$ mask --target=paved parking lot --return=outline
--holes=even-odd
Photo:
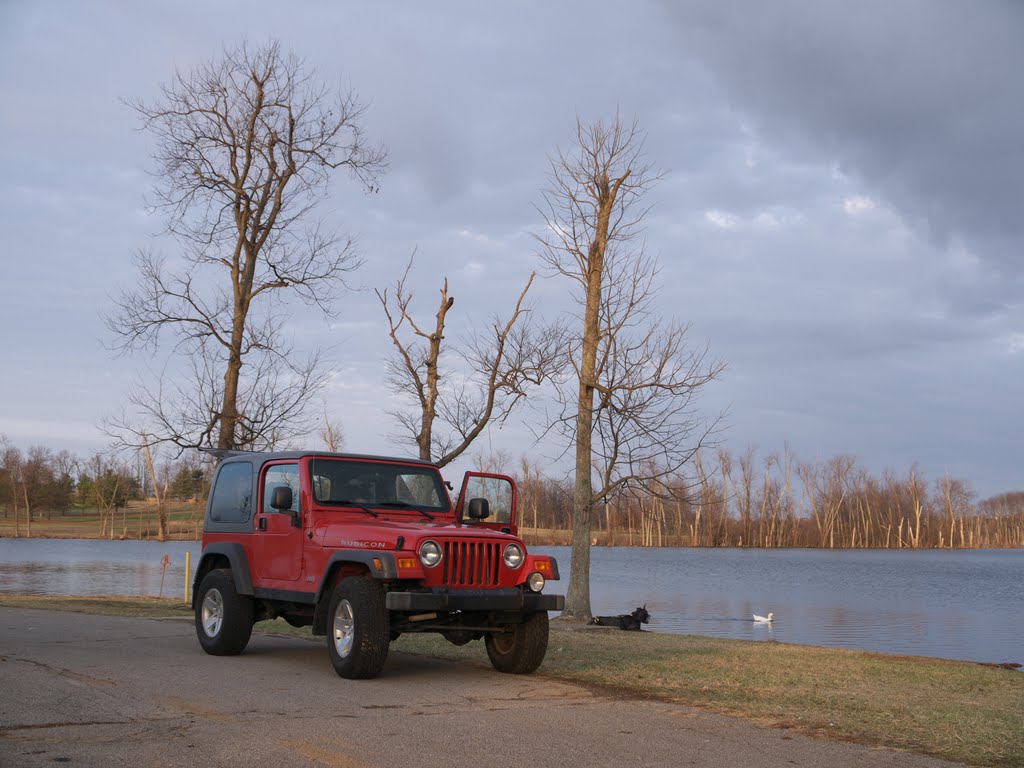
[[[498,674],[491,669],[481,648],[481,664],[454,663],[392,652],[380,678],[369,681],[345,681],[334,675],[322,643],[255,635],[245,654],[225,659],[202,654],[190,623],[179,620],[144,620],[0,607],[0,765],[7,767],[65,764],[80,766],[334,766],[342,768],[380,767],[587,766],[947,766],[951,764],[915,755],[814,739],[666,703],[618,699],[535,675],[523,677]]]

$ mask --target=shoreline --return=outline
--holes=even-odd
[[[712,550],[745,550],[768,551],[817,550],[843,552],[856,551],[901,551],[910,552],[933,551],[1011,551],[1024,550],[1024,546],[926,547],[827,547],[809,546],[773,547],[728,545],[712,547],[688,544],[645,545],[620,543],[606,543],[598,540],[590,545],[595,548],[675,549]],[[192,533],[171,533],[162,540],[156,537],[118,536],[111,538],[105,536],[82,534],[75,532],[50,532],[16,536],[7,532],[0,532],[0,540],[71,540],[113,542],[178,542],[201,543],[201,537],[197,539]],[[528,529],[520,529],[519,535],[526,545],[532,547],[571,547],[571,543],[563,540],[572,536],[570,531],[559,532],[565,536],[553,536],[539,535]]]
[[[948,552],[1015,551],[1024,550],[1024,547],[821,547],[739,547],[735,545],[727,545],[719,547],[705,547],[689,544],[667,544],[663,546],[634,544],[606,544],[599,542],[590,547],[602,549],[658,549],[771,551],[816,550],[835,552]],[[27,541],[137,542],[150,542],[159,543],[182,542],[194,544],[202,544],[202,538],[196,539],[194,535],[180,535],[172,534],[163,539],[152,538],[147,539],[136,537],[117,537],[83,536],[76,534],[45,534],[29,536],[12,536],[0,531],[0,540]],[[527,547],[572,547],[571,543],[564,543],[559,536],[554,542],[542,537],[531,536],[530,532],[519,530],[519,537]]]

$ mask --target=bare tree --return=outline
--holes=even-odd
[[[819,536],[817,546],[831,548],[835,546],[836,535],[840,526],[841,516],[849,491],[849,482],[857,460],[849,455],[841,455],[832,458],[822,466],[814,464],[803,464],[799,466],[797,472],[803,484]],[[840,543],[842,539],[840,531]]]
[[[960,547],[966,546],[963,530],[963,521],[973,507],[974,493],[966,482],[951,477],[947,468],[946,474],[936,482],[937,491],[941,501],[944,520],[944,526],[948,524],[948,540],[943,532],[939,533],[939,547],[946,546],[951,548],[955,546],[956,526],[958,519],[960,523]]]
[[[158,525],[158,541],[165,541],[169,533],[169,514],[167,506],[167,482],[163,483],[163,489],[158,479],[155,459],[159,451],[161,441],[157,436],[126,417],[122,417],[115,425],[109,422],[100,427],[113,439],[115,453],[128,453],[143,458],[156,505]],[[101,462],[102,455],[98,454],[92,458],[94,462]],[[161,400],[154,400],[155,405],[163,407]],[[136,391],[129,394],[130,399],[136,396]],[[93,468],[101,467],[100,463]]]
[[[94,452],[90,458],[83,463],[85,484],[88,488],[89,501],[93,504],[98,512],[100,526],[99,535],[101,539],[105,536],[115,539],[114,528],[117,510],[126,507],[130,486],[134,485],[132,474],[124,463],[103,452]],[[126,535],[126,527],[121,534]]]
[[[32,537],[32,529],[33,515],[38,514],[39,508],[43,506],[48,486],[52,485],[55,480],[53,466],[53,455],[50,449],[41,445],[29,446],[22,466],[21,475],[22,496],[26,511],[27,525],[27,536]]]
[[[165,541],[169,532],[169,516],[167,506],[167,483],[165,482],[162,489],[157,474],[153,452],[148,442],[142,442],[141,450],[151,482],[155,501],[157,506],[158,526],[158,541]]]
[[[403,275],[396,281],[392,297],[386,290],[376,292],[386,316],[395,353],[388,364],[389,383],[393,391],[408,396],[415,404],[411,409],[392,413],[403,429],[403,436],[416,445],[420,458],[444,466],[462,454],[491,422],[502,424],[525,396],[530,386],[538,386],[550,375],[557,359],[562,329],[560,325],[540,327],[529,322],[530,310],[523,304],[535,276],[530,274],[507,321],[496,317],[486,331],[472,332],[454,353],[462,361],[444,370],[445,334],[448,313],[454,305],[454,297],[449,295],[447,277],[443,282],[438,310],[432,328],[421,326],[413,317],[411,306],[414,294],[407,284],[413,262],[412,257]]]
[[[77,473],[79,465],[77,457],[65,448],[53,455],[53,469],[56,486],[55,508],[62,516],[66,516],[69,509],[74,488],[74,478]]]
[[[352,91],[333,93],[303,61],[273,42],[255,49],[243,44],[187,73],[176,73],[155,103],[129,102],[142,119],[143,128],[155,138],[155,207],[167,216],[167,232],[181,248],[172,260],[143,251],[136,254],[137,284],[121,292],[107,321],[118,352],[157,348],[164,334],[173,338],[173,355],[185,358],[189,369],[178,384],[162,373],[137,387],[131,398],[137,417],[158,432],[158,440],[183,447],[215,444],[222,448],[261,446],[310,427],[304,406],[323,381],[318,352],[308,357],[296,356],[283,332],[283,304],[292,296],[330,315],[334,296],[360,262],[352,237],[332,230],[313,214],[325,195],[332,172],[343,167],[371,191],[385,166],[385,150],[367,144],[361,125],[365,109]],[[136,427],[130,420],[112,419],[110,427]]]
[[[324,443],[328,451],[333,452],[341,451],[344,443],[344,431],[339,421],[330,419],[325,402],[324,409],[323,420],[320,429],[320,436]]]
[[[19,500],[24,462],[21,451],[10,443],[5,435],[0,434],[0,444],[2,467],[3,491],[4,495],[13,508],[14,526],[14,535],[16,539],[21,536],[19,517]]]
[[[568,153],[559,152],[551,161],[550,182],[541,211],[547,226],[539,238],[541,259],[553,273],[569,279],[581,314],[567,346],[573,376],[562,392],[561,409],[552,426],[575,451],[575,484],[573,498],[573,553],[564,617],[585,621],[591,617],[589,581],[592,508],[619,491],[642,491],[660,497],[669,487],[665,480],[679,472],[711,434],[714,424],[698,417],[693,400],[702,387],[719,376],[724,365],[708,359],[706,349],[692,350],[686,343],[687,326],[658,319],[653,315],[654,283],[658,270],[656,259],[646,252],[640,233],[648,209],[642,198],[662,177],[644,158],[643,138],[636,122],[624,123],[617,114],[611,121],[585,125],[577,119],[575,147]]]

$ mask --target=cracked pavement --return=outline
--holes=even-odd
[[[489,765],[623,766],[808,766],[924,768],[953,765],[923,756],[816,739],[670,703],[621,699],[545,678],[542,673],[529,676],[502,675],[491,670],[481,645],[479,665],[441,661],[392,651],[379,679],[349,682],[335,676],[322,642],[255,634],[246,652],[238,657],[209,657],[200,650],[191,623],[4,608],[0,610],[0,765],[15,767],[64,763],[79,766],[250,766],[267,760],[297,768],[312,766],[359,768],[406,764],[452,768]]]

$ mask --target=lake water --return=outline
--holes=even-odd
[[[648,628],[653,631],[784,642],[979,661],[1024,663],[1024,550],[956,550],[952,551],[657,549],[615,547],[592,549],[592,608],[596,614],[621,614],[645,603],[653,618]],[[163,596],[183,596],[185,552],[190,551],[194,568],[201,548],[198,542],[169,542],[7,539],[0,539],[0,593],[26,593],[50,595],[158,595],[164,554],[171,560],[164,576]],[[564,547],[531,548],[557,556],[563,580],[549,583],[549,591],[564,594],[569,576],[570,550]],[[754,624],[750,615],[775,613],[772,625]]]

